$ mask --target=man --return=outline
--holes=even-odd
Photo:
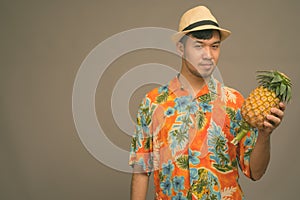
[[[238,165],[246,176],[254,180],[260,179],[266,170],[270,157],[270,136],[273,130],[281,123],[284,113],[285,105],[280,102],[280,109],[273,108],[271,113],[264,122],[264,128],[259,130],[253,129],[235,146],[229,142],[235,137],[240,124],[241,117],[240,108],[244,100],[242,96],[238,91],[224,86],[212,76],[218,62],[221,42],[231,34],[228,30],[220,28],[215,18],[206,7],[198,6],[188,11],[182,16],[179,26],[179,32],[172,37],[176,43],[178,52],[182,58],[182,65],[180,73],[166,85],[152,90],[145,97],[140,106],[137,117],[136,131],[131,144],[130,164],[134,169],[131,186],[131,200],[138,200],[146,199],[150,174],[154,173],[155,199],[170,199],[174,200],[185,199],[245,199],[238,183]]]

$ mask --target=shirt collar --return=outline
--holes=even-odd
[[[221,95],[219,94],[218,93],[218,89],[221,85],[212,75],[209,80],[198,93],[195,98],[208,94],[217,95]],[[177,96],[187,96],[189,95],[188,91],[184,89],[184,87],[179,80],[179,78],[180,74],[178,72],[178,75],[171,80],[168,85],[169,93],[173,93]]]

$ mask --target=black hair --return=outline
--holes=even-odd
[[[194,38],[205,40],[211,39],[213,36],[213,31],[217,31],[219,34],[221,39],[221,34],[219,30],[211,29],[205,29],[207,30],[192,31],[183,36],[179,41],[180,42],[183,44],[185,44],[186,41],[189,36],[196,37]]]

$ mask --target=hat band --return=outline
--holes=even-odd
[[[192,24],[191,24],[182,30],[183,31],[191,30],[191,29],[201,26],[208,25],[212,25],[218,27],[220,26],[215,22],[210,20],[203,20],[201,21],[196,22]]]

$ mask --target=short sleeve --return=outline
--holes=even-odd
[[[245,176],[246,176],[249,178],[251,178],[250,164],[250,155],[255,146],[257,138],[258,133],[257,129],[251,129],[243,139],[239,142],[238,147],[238,151],[237,153],[240,167]]]
[[[255,146],[258,134],[258,132],[256,128],[251,128],[238,144],[236,151],[237,155],[238,162],[241,170],[244,174],[246,176],[250,178],[251,178],[250,163],[250,155]],[[237,126],[235,130],[239,129],[242,122],[241,108],[244,102],[244,97],[239,92],[234,90],[235,95],[236,93],[235,105],[234,105],[237,114],[236,119],[237,120],[235,124]],[[236,137],[236,133],[235,131],[235,135]]]
[[[153,152],[152,143],[153,143],[152,130],[151,126],[152,124],[152,115],[154,108],[151,104],[151,102],[149,98],[145,97],[140,105],[140,106],[138,110],[136,122],[134,135],[132,137],[130,148],[129,165],[133,167],[137,165],[142,171],[143,172],[150,174],[153,168],[153,160],[152,156]]]

